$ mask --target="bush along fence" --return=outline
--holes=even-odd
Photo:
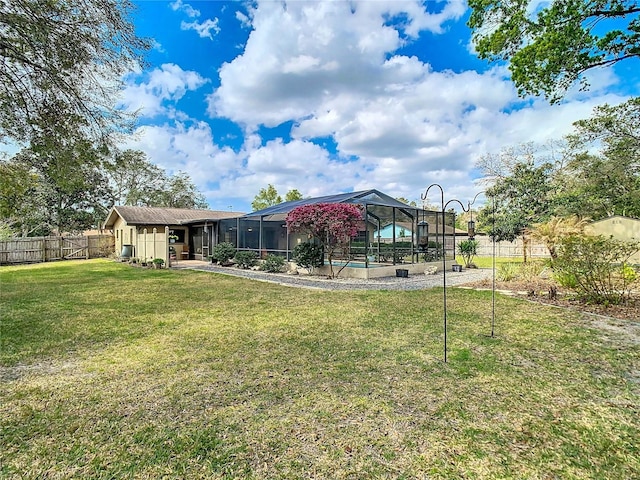
[[[84,259],[106,257],[114,252],[115,243],[113,235],[91,235],[89,236],[60,236],[15,238],[7,240],[0,240],[0,265],[46,262],[73,259]]]

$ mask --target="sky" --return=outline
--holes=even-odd
[[[293,188],[310,197],[375,188],[392,196],[419,202],[429,184],[441,184],[446,200],[456,198],[465,203],[483,189],[476,163],[483,155],[526,142],[543,142],[570,134],[573,122],[590,116],[595,105],[620,103],[640,90],[640,84],[631,64],[589,72],[590,91],[571,90],[562,103],[552,106],[542,98],[518,98],[505,64],[491,64],[477,58],[472,49],[466,2],[457,0],[429,1],[379,0],[357,1],[151,1],[139,0],[133,20],[138,34],[153,41],[146,67],[127,75],[120,106],[140,113],[136,134],[121,147],[143,150],[152,162],[172,173],[186,171],[214,210],[251,211],[251,202],[260,189],[272,183],[282,196]],[[438,205],[441,194],[432,188],[428,202]]]

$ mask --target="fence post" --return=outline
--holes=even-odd
[[[157,229],[155,226],[153,229],[153,257],[155,260],[156,256],[156,239]]]
[[[170,267],[169,238],[169,228],[167,224],[165,227],[164,243],[165,241],[164,248],[164,255],[166,262],[165,262],[168,269]]]

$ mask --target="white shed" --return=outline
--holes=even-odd
[[[613,236],[616,240],[633,241],[640,241],[640,219],[636,219],[622,216],[614,216],[594,222],[587,228],[587,232],[596,235]],[[636,264],[640,264],[640,252],[636,252],[629,260]]]

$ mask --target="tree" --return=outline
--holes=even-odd
[[[640,177],[637,164],[633,157],[625,155],[612,155],[606,156],[584,152],[579,154],[570,162],[563,176],[566,180],[565,187],[558,197],[557,203],[563,208],[555,210],[564,215],[587,215],[595,220],[618,214],[635,217],[640,217]]]
[[[288,202],[293,201],[302,200],[303,198],[302,194],[296,189],[292,189],[288,191],[287,192],[285,196],[285,201]]]
[[[634,98],[620,104],[612,106],[607,104],[596,107],[591,118],[575,122],[576,133],[568,137],[574,145],[586,143],[603,142],[606,151],[628,148],[637,154],[640,149],[640,98]]]
[[[413,207],[417,207],[417,202],[413,200],[411,201],[410,201],[404,197],[398,197],[395,199],[405,204]]]
[[[535,224],[528,230],[531,238],[543,242],[549,251],[552,260],[556,259],[558,255],[557,251],[558,247],[561,243],[563,238],[570,235],[581,235],[589,222],[587,218],[580,218],[576,216],[566,217],[567,218],[557,217],[553,217],[547,222]]]
[[[555,173],[555,166],[549,162],[538,162],[527,148],[523,157],[516,155],[506,155],[502,167],[494,161],[487,162],[491,165],[491,170],[484,172],[492,175],[486,180],[493,185],[486,190],[486,195],[489,200],[478,214],[478,222],[484,226],[490,226],[490,235],[497,241],[512,241],[520,235],[524,241],[523,252],[525,263],[527,259],[527,247],[528,241],[527,228],[533,224],[546,221],[552,212],[552,198],[554,191],[553,177]],[[495,201],[495,212],[493,208]]]
[[[271,183],[266,188],[262,188],[254,198],[252,205],[253,211],[258,211],[283,202],[282,198],[279,194],[277,190]],[[293,201],[302,200],[303,196],[299,190],[295,189],[287,190],[284,201],[288,202]]]
[[[278,193],[275,187],[271,183],[266,188],[262,188],[259,192],[255,197],[252,203],[252,207],[253,211],[258,211],[277,204],[282,203],[282,197]]]
[[[179,172],[172,176],[166,177],[161,189],[156,190],[151,193],[147,206],[195,209],[208,209],[208,204],[203,194],[197,190],[190,177],[186,172]]]
[[[640,99],[636,98],[615,106],[603,105],[596,108],[591,118],[574,122],[575,132],[567,138],[569,143],[574,153],[564,172],[563,184],[565,213],[583,215],[587,214],[594,219],[598,219],[616,214],[640,217]]]
[[[180,171],[174,175],[169,175],[161,168],[150,162],[144,152],[132,150],[117,151],[104,165],[109,179],[110,196],[111,198],[110,205],[124,205],[158,207],[189,208],[209,208],[203,193],[199,192],[188,174]]]
[[[489,154],[482,157],[477,165],[483,171],[485,183],[490,186],[503,184],[508,179],[513,178],[518,164],[526,163],[535,168],[546,165],[544,176],[549,187],[543,200],[547,216],[566,217],[574,216],[587,217],[596,220],[616,214],[640,218],[640,99],[632,99],[619,105],[613,106],[605,105],[597,107],[591,117],[574,123],[575,131],[561,141],[557,140],[543,145],[528,144],[504,148],[499,154]],[[510,232],[525,225],[514,218],[505,218],[501,199],[497,199],[498,238],[507,239],[513,236]],[[483,229],[491,218],[487,206],[477,217]],[[540,203],[533,197],[533,204],[539,211]],[[537,218],[534,223],[544,222],[545,218]],[[524,193],[525,204],[530,202]]]
[[[30,147],[24,149],[15,156],[13,160],[38,178],[38,188],[32,192],[32,200],[37,211],[42,212],[36,219],[40,224],[29,226],[33,233],[38,230],[40,234],[77,232],[96,227],[106,216],[109,194],[107,182],[102,165],[104,157],[104,150],[94,147],[90,140],[81,138],[70,140],[54,135],[40,136],[33,141]]]
[[[0,161],[0,219],[5,236],[26,236],[34,234],[47,235],[48,231],[37,230],[46,222],[46,212],[40,201],[42,187],[40,179],[25,162],[20,161],[16,157]]]
[[[356,236],[363,219],[363,212],[359,206],[351,204],[329,203],[317,203],[319,204],[304,205],[297,207],[290,211],[286,218],[287,229],[292,232],[301,232],[313,236],[323,248],[329,261],[331,277],[334,277],[332,260],[338,249],[347,249],[351,239]]]
[[[149,205],[156,192],[161,192],[165,189],[167,181],[166,173],[159,167],[151,163],[144,152],[132,150],[117,151],[111,160],[107,162],[106,167],[109,180],[113,205],[126,205],[137,206]]]
[[[26,143],[45,128],[54,128],[71,136],[78,131],[83,131],[87,136],[104,141],[113,133],[126,131],[131,125],[131,117],[116,105],[118,94],[123,84],[123,75],[141,63],[143,53],[149,46],[147,41],[138,37],[130,20],[133,4],[128,0],[68,0],[52,1],[30,0],[9,0],[0,3],[0,142],[8,138],[20,143]],[[56,115],[65,120],[51,125],[49,115]]]
[[[475,240],[467,239],[468,240],[461,241],[458,245],[458,251],[463,258],[464,262],[466,268],[475,268],[475,265],[472,264],[473,257],[477,255],[477,250],[479,242]]]
[[[589,85],[583,75],[589,69],[609,66],[626,59],[640,56],[640,7],[636,0],[568,0],[549,2],[548,6],[530,12],[531,2],[523,0],[506,1],[500,0],[468,0],[472,10],[468,23],[472,30],[476,50],[481,58],[493,60],[508,60],[513,80],[521,96],[542,94],[553,103],[558,102],[575,82],[579,82],[583,89]]]
[[[8,160],[0,161],[0,221],[15,234],[23,236],[76,232],[98,227],[105,218],[109,208],[116,204],[184,208],[208,208],[207,202],[186,173],[180,172],[173,176],[167,175],[164,170],[150,163],[142,152],[128,151],[118,153],[111,159],[104,149],[96,149],[89,140],[68,141],[55,136],[48,136],[37,141]]]

